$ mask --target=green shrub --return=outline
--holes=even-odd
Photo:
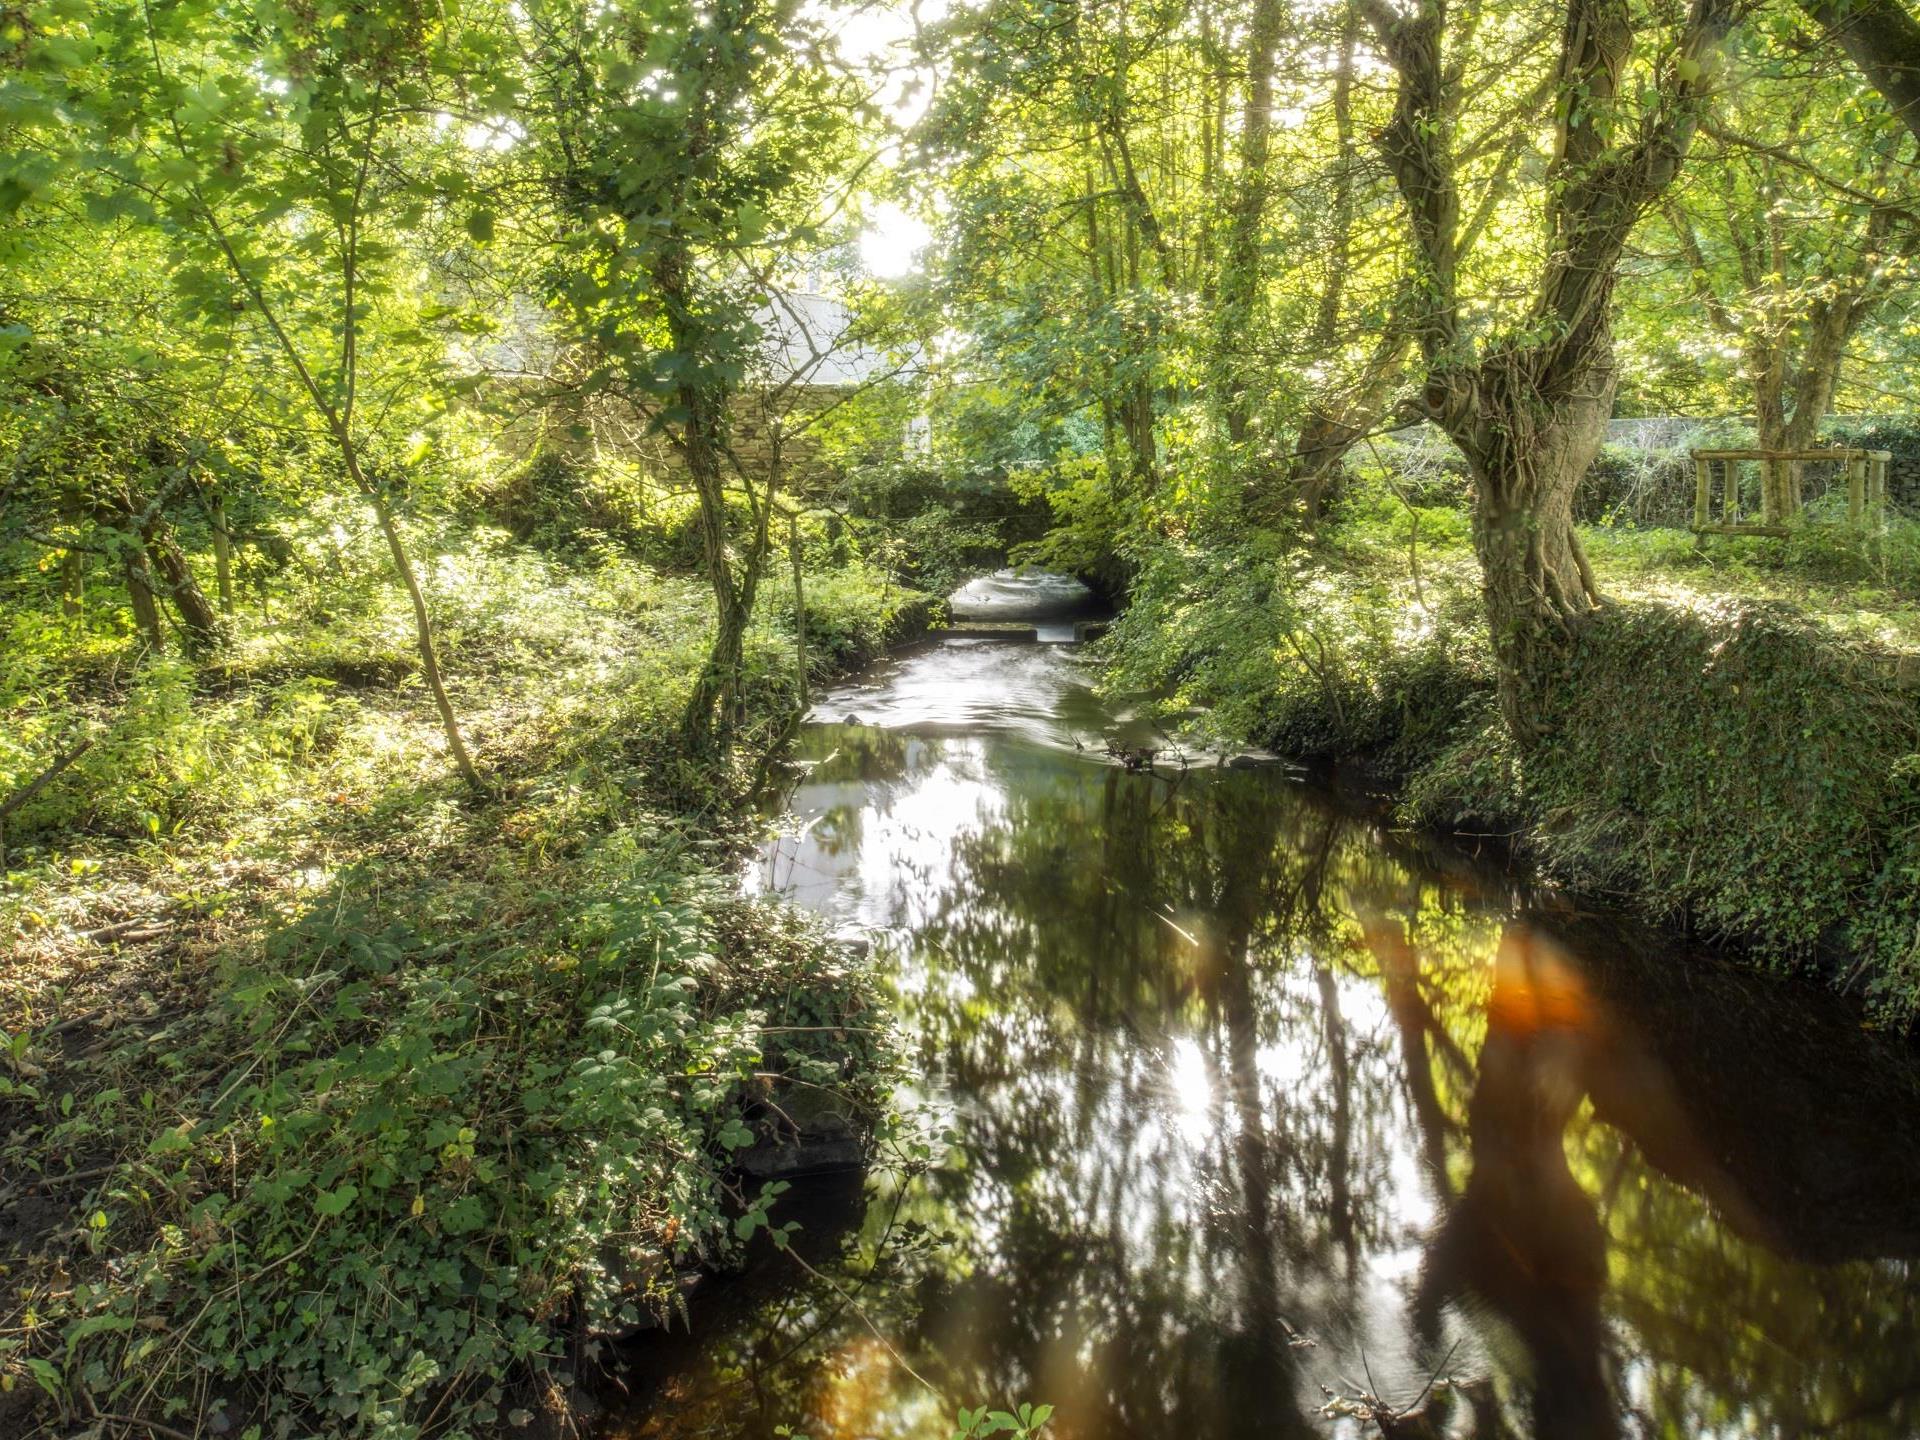
[[[927,626],[935,604],[929,596],[895,583],[884,570],[868,565],[849,565],[805,577],[806,635],[810,667],[823,676],[838,672],[878,655],[887,645],[912,637]],[[769,602],[789,627],[792,623],[792,598],[787,586],[771,585],[777,598]]]
[[[1605,443],[1575,494],[1576,521],[1584,524],[1686,527],[1691,521],[1695,482],[1693,462],[1685,449],[1664,450],[1623,443]]]
[[[1453,733],[1463,707],[1489,683],[1486,654],[1475,616],[1444,591],[1423,611],[1398,579],[1358,577],[1325,564],[1325,557],[1266,536],[1226,552],[1163,547],[1150,553],[1137,578],[1129,607],[1117,620],[1105,646],[1114,663],[1112,684],[1161,696],[1170,709],[1207,706],[1214,730],[1301,757],[1367,757],[1391,771],[1412,768]]]
[[[354,702],[338,696],[331,681],[304,675],[218,697],[203,694],[193,665],[174,657],[153,657],[138,665],[111,703],[68,716],[68,736],[86,735],[93,743],[80,759],[8,819],[12,844],[63,831],[130,838],[178,834],[188,823],[230,814],[286,783],[290,771],[330,744],[351,714]],[[0,791],[8,790],[51,762],[51,747],[33,754],[18,751],[12,780],[0,777]]]
[[[865,552],[900,581],[933,596],[946,597],[975,575],[997,568],[1009,552],[1000,527],[984,521],[969,522],[945,506],[935,505],[911,515],[866,526]]]

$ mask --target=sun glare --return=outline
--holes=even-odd
[[[919,255],[931,238],[931,232],[925,223],[892,202],[884,202],[873,207],[859,241],[861,264],[870,275],[885,279],[900,278],[918,269]]]

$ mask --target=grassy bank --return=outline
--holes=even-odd
[[[1732,943],[1778,968],[1812,970],[1865,996],[1888,1023],[1911,1025],[1920,1013],[1920,711],[1913,683],[1920,654],[1920,526],[1901,521],[1870,545],[1838,526],[1815,523],[1791,538],[1708,542],[1671,530],[1588,529],[1583,534],[1609,604],[1579,636],[1549,748],[1523,761],[1499,726],[1467,514],[1451,502],[1428,505],[1378,472],[1354,485],[1330,523],[1307,542],[1272,534],[1153,547],[1109,645],[1116,683],[1156,691],[1173,707],[1208,705],[1218,730],[1297,756],[1370,760],[1399,788],[1402,821],[1502,837],[1543,874]]]
[[[499,796],[477,804],[451,778],[399,605],[360,517],[347,508],[290,534],[296,560],[217,658],[146,657],[110,605],[67,621],[21,582],[10,598],[0,791],[12,791],[73,735],[94,741],[82,759],[12,817],[0,923],[9,941],[0,1030],[0,1219],[6,1300],[0,1324],[0,1432],[67,1434],[105,1416],[137,1416],[185,1434],[466,1435],[551,1419],[594,1334],[670,1309],[686,1266],[722,1263],[751,1228],[760,1190],[737,1180],[728,1157],[754,1140],[753,1108],[798,1084],[873,1102],[885,1060],[869,978],[789,911],[740,899],[734,878],[752,758],[787,723],[793,687],[790,588],[771,582],[750,640],[745,742],[730,771],[697,770],[676,756],[675,725],[710,633],[706,588],[608,545],[555,553],[467,523],[414,533],[434,593],[455,700]],[[927,602],[871,568],[833,563],[823,547],[808,592],[809,648],[821,675],[925,622]]]

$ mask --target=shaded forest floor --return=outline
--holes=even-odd
[[[0,1316],[0,1430],[57,1433],[97,1412],[242,1423],[285,1415],[404,1426],[435,1410],[475,1425],[544,1414],[589,1325],[618,1329],[673,1301],[675,1269],[723,1254],[756,1198],[737,1189],[726,1157],[757,1137],[751,1118],[790,1082],[871,1104],[885,1067],[868,978],[784,909],[740,901],[734,877],[755,757],[786,725],[793,692],[791,618],[773,598],[754,628],[741,758],[719,773],[678,757],[677,720],[710,632],[706,586],[607,555],[567,564],[485,534],[439,547],[432,573],[455,704],[499,795],[477,803],[452,778],[398,601],[369,565],[317,565],[215,659],[136,658],[125,638],[20,611],[8,698],[24,749],[35,727],[92,720],[94,747],[14,821],[0,924],[10,939],[0,1018],[0,1251],[8,1257]],[[845,665],[924,621],[924,600],[856,567],[819,575],[808,608],[816,665]]]

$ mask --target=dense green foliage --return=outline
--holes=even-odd
[[[728,1163],[774,1086],[828,1086],[868,1113],[889,1071],[869,977],[792,916],[734,894],[749,802],[816,682],[923,628],[950,587],[1012,556],[1072,570],[1128,604],[1105,651],[1110,681],[1295,756],[1365,758],[1401,787],[1405,820],[1500,834],[1550,872],[1860,988],[1901,1025],[1920,1014],[1920,865],[1914,275],[1920,205],[1899,0],[1867,0],[1843,35],[1829,7],[1667,0],[981,2],[944,8],[692,0],[36,0],[0,9],[0,908],[9,927],[0,1087],[10,1289],[0,1340],[0,1425],[211,1423],[409,1439],[554,1409],[591,1330],[672,1307],[679,1261],[720,1262],[765,1219]],[[1798,448],[1837,440],[1893,451],[1892,514],[1853,516],[1825,480],[1767,534],[1695,539],[1688,444]],[[927,225],[918,275],[884,284],[859,259],[883,201]],[[1614,413],[1694,415],[1663,440],[1605,443]],[[965,1412],[965,1432],[1027,1431],[1026,1414]]]
[[[0,1343],[10,1424],[39,1396],[53,1414],[93,1407],[399,1437],[436,1413],[456,1431],[552,1410],[592,1334],[677,1305],[676,1273],[730,1258],[763,1197],[731,1176],[727,1157],[760,1133],[746,1121],[783,1086],[824,1087],[873,1120],[890,1064],[868,976],[788,911],[735,898],[730,859],[747,831],[734,819],[749,760],[785,728],[795,686],[791,591],[774,587],[748,638],[749,747],[723,771],[686,764],[673,735],[705,656],[703,587],[638,557],[673,555],[678,516],[658,485],[633,490],[649,507],[629,528],[526,529],[549,549],[511,538],[541,502],[452,486],[408,527],[436,592],[440,651],[505,797],[476,807],[437,772],[404,601],[381,582],[377,541],[343,504],[260,516],[285,567],[260,588],[271,618],[238,614],[217,660],[145,654],[125,610],[101,605],[65,617],[40,571],[13,572],[6,691],[9,791],[77,734],[92,748],[8,817],[11,972],[1,1083],[8,1199],[50,1186],[10,1235],[35,1262],[9,1268],[12,1335]],[[834,548],[819,522],[804,535],[809,663],[824,675],[925,622],[925,597]],[[474,527],[476,503],[510,528]]]
[[[97,1192],[82,1252],[113,1256],[116,1278],[85,1278],[36,1318],[62,1332],[58,1363],[28,1358],[62,1401],[88,1391],[104,1409],[200,1393],[235,1415],[347,1434],[405,1435],[454,1394],[463,1429],[539,1403],[538,1380],[576,1364],[553,1326],[615,1328],[673,1300],[674,1265],[728,1255],[747,1196],[726,1185],[726,1156],[754,1139],[738,1112],[766,1074],[839,1088],[879,1073],[856,1039],[871,1028],[870,998],[804,930],[724,901],[724,879],[700,877],[659,817],[642,814],[565,859],[540,865],[505,847],[485,870],[421,887],[422,854],[355,866],[252,956],[225,961],[217,1006],[164,1017],[163,1027],[68,1072],[60,1107],[29,1082],[11,1088],[16,1110],[46,1100],[45,1121],[15,1127],[9,1174],[26,1176],[34,1155],[132,1152],[122,1172]],[[811,1056],[782,1030],[850,1025],[827,1055]],[[33,1059],[32,1034],[14,1060]]]

